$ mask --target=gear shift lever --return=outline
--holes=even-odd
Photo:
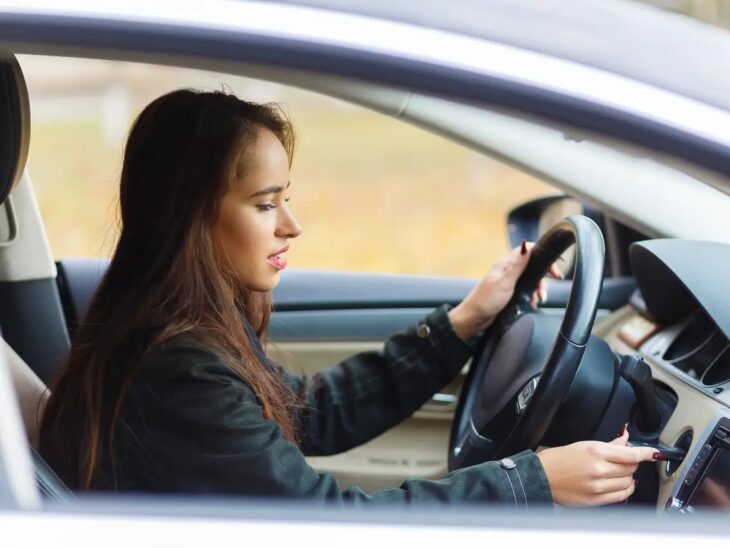
[[[638,411],[636,421],[638,428],[647,433],[654,432],[659,428],[661,421],[661,416],[658,410],[656,394],[651,369],[644,361],[642,357],[637,355],[624,355],[619,365],[619,374],[631,385],[636,398]]]

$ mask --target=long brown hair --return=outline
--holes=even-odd
[[[165,94],[148,105],[138,116],[127,139],[120,182],[121,233],[111,263],[73,337],[71,349],[45,409],[41,425],[39,451],[72,488],[94,489],[103,453],[113,456],[113,433],[135,370],[144,356],[181,332],[223,357],[229,367],[251,386],[262,404],[265,416],[278,422],[286,439],[296,441],[292,410],[296,398],[259,358],[244,329],[243,316],[264,342],[271,309],[270,294],[250,291],[242,286],[232,269],[223,263],[209,232],[216,219],[221,198],[245,170],[248,145],[255,141],[257,129],[262,126],[272,131],[284,146],[291,166],[294,144],[293,127],[277,105],[244,102],[231,93],[183,90]]]

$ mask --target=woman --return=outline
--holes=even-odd
[[[362,353],[313,378],[300,379],[271,366],[263,351],[271,305],[269,296],[286,264],[285,250],[302,231],[288,206],[289,172],[294,144],[292,127],[274,106],[246,103],[229,94],[178,90],[162,96],[146,107],[132,126],[125,151],[120,192],[122,231],[111,263],[73,340],[71,352],[46,408],[41,427],[40,452],[72,488],[279,495],[348,502],[411,501],[500,501],[522,507],[531,503],[600,504],[625,500],[634,490],[632,475],[641,460],[651,460],[653,451],[626,447],[627,432],[612,443],[584,442],[534,453],[528,450],[512,457],[517,466],[509,471],[498,463],[485,463],[454,472],[439,481],[409,480],[400,487],[368,495],[356,488],[341,490],[333,478],[308,467],[303,454],[328,455],[362,444],[407,418],[458,373],[471,353],[467,340],[488,326],[513,293],[514,284],[529,259],[529,250],[519,248],[500,260],[463,302],[453,309],[443,305],[424,319],[428,329],[412,329],[389,338],[382,353]]]

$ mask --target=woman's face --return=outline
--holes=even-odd
[[[212,229],[212,235],[218,247],[226,256],[235,269],[244,285],[251,291],[270,291],[277,285],[281,272],[286,266],[285,252],[288,248],[288,240],[301,234],[301,228],[288,206],[289,170],[288,157],[282,144],[270,130],[260,126],[255,141],[245,156],[246,171],[243,177],[234,183],[221,202],[219,216]]]

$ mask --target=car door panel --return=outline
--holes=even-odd
[[[457,395],[463,381],[465,370],[454,381],[445,387],[410,418],[373,440],[342,454],[325,457],[308,457],[308,461],[318,470],[333,473],[341,486],[356,485],[368,491],[397,486],[410,477],[439,478],[447,473],[447,451],[449,431],[455,408]],[[276,363],[285,364],[287,369],[295,374],[310,375],[335,364],[356,353],[382,349],[383,341],[333,340],[280,342],[273,338],[267,349],[267,354]]]
[[[270,343],[266,349],[269,357],[295,374],[310,375],[334,365],[356,353],[382,349],[386,338],[415,324],[436,306],[449,300],[459,301],[474,282],[459,286],[452,280],[402,284],[402,280],[393,276],[337,275],[298,279],[295,273],[289,273],[275,293],[275,310],[270,323]],[[320,471],[332,473],[342,486],[356,485],[368,491],[397,486],[410,477],[439,478],[447,473],[447,454],[449,431],[463,375],[456,379],[437,394],[410,418],[373,440],[342,454],[325,457],[307,457],[310,464]],[[374,306],[378,302],[392,305],[380,308],[340,308],[347,305]],[[431,304],[426,307],[404,307],[413,302]],[[332,291],[325,291],[334,281],[340,281]],[[314,292],[322,297],[324,302],[314,301]],[[283,293],[283,303],[277,299]],[[289,285],[291,279],[297,289]]]

